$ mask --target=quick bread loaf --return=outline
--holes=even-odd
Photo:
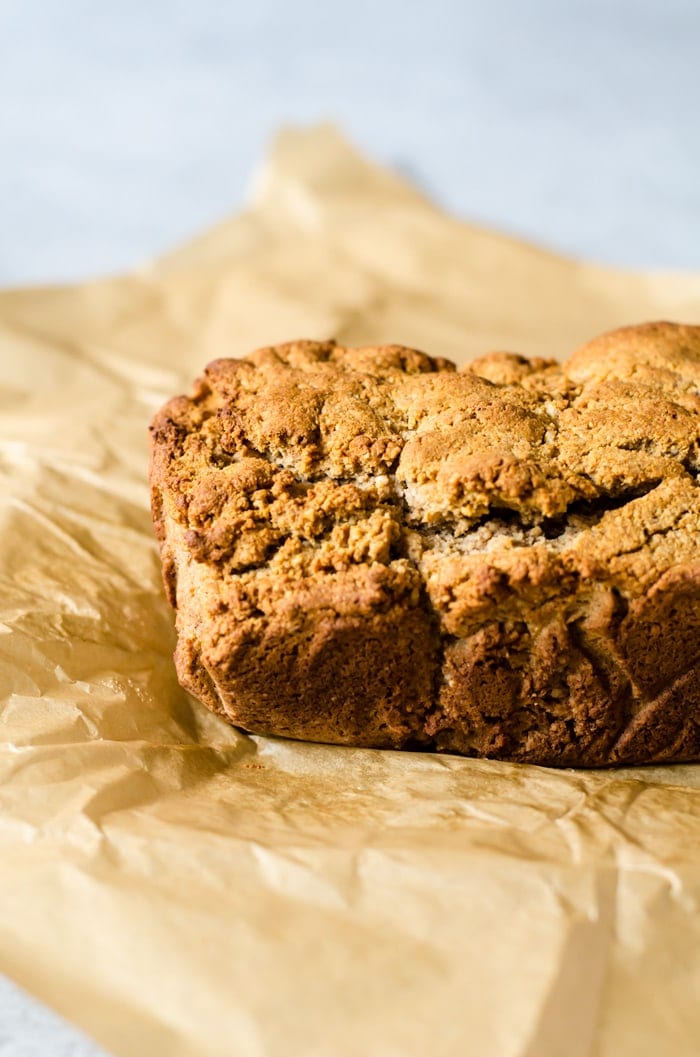
[[[700,327],[658,323],[623,329],[595,339],[563,363],[494,352],[464,367],[400,346],[348,349],[331,342],[300,341],[209,364],[190,397],[175,397],[157,414],[152,425],[152,506],[168,596],[177,614],[176,668],[182,685],[220,715],[249,732],[349,745],[432,750],[559,766],[592,766],[700,759]]]

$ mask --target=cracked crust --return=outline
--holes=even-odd
[[[177,397],[164,406],[152,423],[151,501],[168,596],[178,615],[177,671],[183,685],[214,710],[248,731],[351,745],[429,749],[551,765],[588,766],[700,759],[700,327],[656,323],[612,332],[584,346],[564,364],[494,352],[457,371],[452,363],[398,346],[363,349],[306,341],[261,350],[242,360],[218,360],[208,366],[191,398]]]

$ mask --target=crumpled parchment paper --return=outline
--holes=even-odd
[[[690,1057],[700,1050],[700,768],[689,766],[603,772],[557,771],[445,757],[335,748],[243,736],[208,713],[179,690],[171,661],[173,620],[163,594],[146,497],[146,426],[157,405],[190,383],[208,360],[294,337],[335,338],[348,343],[401,342],[461,360],[493,348],[562,355],[605,328],[650,318],[700,320],[700,275],[630,275],[565,260],[446,217],[404,182],[362,159],[330,128],[283,133],[274,146],[250,209],[150,267],[124,277],[71,287],[11,291],[0,295],[0,968],[117,1054],[156,1057],[464,1057]]]

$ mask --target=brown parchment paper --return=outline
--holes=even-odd
[[[145,430],[152,412],[168,395],[185,390],[207,360],[291,337],[336,337],[349,343],[399,341],[461,360],[494,347],[561,355],[602,329],[653,317],[700,321],[700,275],[630,275],[572,262],[445,217],[407,184],[360,158],[331,128],[281,134],[258,181],[252,208],[150,267],[125,277],[64,288],[21,290],[0,295],[0,691],[0,969],[86,1030],[114,1054],[165,1057],[444,1057],[690,1057],[700,1052],[700,774],[694,766],[602,772],[555,771],[454,758],[314,746],[243,736],[208,714],[178,688],[171,662],[172,618],[164,599],[147,506]]]

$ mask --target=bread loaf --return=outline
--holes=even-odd
[[[590,342],[564,363],[494,352],[464,367],[399,346],[351,349],[329,342],[300,341],[209,364],[190,397],[175,397],[156,415],[152,427],[151,498],[167,593],[177,615],[176,663],[181,685],[226,719],[250,732],[349,745],[432,750],[558,766],[592,766],[700,759],[700,327],[658,323],[619,330]]]

